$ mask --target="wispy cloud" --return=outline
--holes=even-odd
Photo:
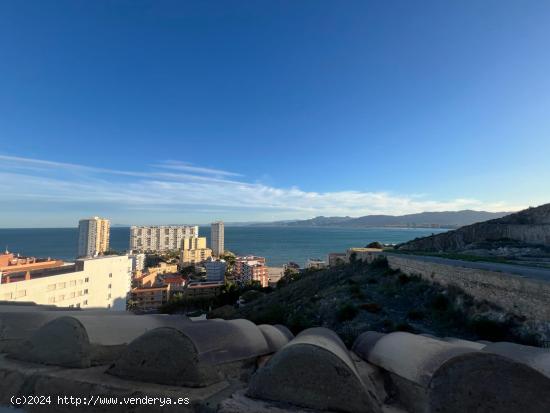
[[[152,166],[165,169],[169,169],[178,171],[182,171],[191,173],[208,175],[219,176],[230,176],[239,177],[243,175],[233,172],[226,171],[218,169],[208,168],[195,166],[186,162],[175,161],[171,160],[167,160],[157,164],[152,165]]]
[[[41,204],[71,203],[102,206],[103,210],[110,207],[131,211],[139,210],[143,213],[195,208],[217,211],[217,217],[223,217],[223,211],[240,209],[245,220],[254,220],[260,212],[268,211],[270,216],[305,218],[317,215],[343,215],[358,216],[368,214],[401,214],[418,212],[469,209],[480,209],[492,211],[505,211],[521,209],[525,205],[511,205],[505,202],[487,203],[474,199],[431,200],[425,195],[414,194],[410,195],[384,192],[339,191],[335,192],[307,192],[296,187],[288,188],[279,188],[259,183],[246,182],[240,174],[216,169],[206,168],[176,161],[162,161],[149,166],[146,171],[133,171],[104,168],[5,155],[0,155],[0,181],[4,195],[8,194],[11,202],[23,202],[34,201],[39,212]]]

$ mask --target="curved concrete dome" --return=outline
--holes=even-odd
[[[261,330],[253,323],[247,320],[241,319],[227,321],[221,320],[208,320],[192,322],[181,326],[181,330],[193,343],[197,350],[199,357],[203,360],[213,364],[217,364],[253,358],[261,355],[270,354],[269,346]]]
[[[358,413],[381,411],[380,405],[370,384],[363,381],[345,346],[336,334],[330,330],[322,328],[312,328],[302,332],[273,356],[266,365],[257,371],[250,381],[247,395],[254,398],[284,402],[313,409]]]
[[[39,306],[16,306],[0,305],[0,349],[12,343],[29,338],[38,329],[50,321],[63,316],[68,316],[79,320],[85,327],[90,338],[90,342],[103,345],[119,345],[128,343],[147,331],[155,328],[164,326],[179,327],[182,323],[191,322],[186,316],[156,315],[135,315],[130,313],[104,310],[52,310],[48,308],[44,309]]]
[[[448,360],[459,355],[476,351],[468,347],[463,347],[439,340],[404,332],[396,332],[379,337],[374,344],[367,349],[363,348],[358,354],[365,355],[367,360],[371,363],[415,383],[419,384],[424,387],[428,386],[432,376],[441,365]],[[369,345],[366,340],[362,346]]]
[[[519,363],[500,355],[483,352],[475,352],[454,357],[441,365],[433,375],[428,388],[428,411],[456,413],[469,412],[531,413],[550,412],[550,380],[538,371],[525,364]]]
[[[444,341],[407,333],[398,332],[379,337],[370,336],[371,340],[364,340],[356,343],[359,348],[358,354],[365,356],[369,362],[389,372],[393,388],[401,402],[412,412],[440,412],[459,413],[472,411],[479,412],[500,412],[505,413],[550,411],[550,383],[547,377],[527,364],[515,361],[510,358],[484,351],[479,351],[480,344],[461,340]]]
[[[72,317],[63,316],[47,323],[38,329],[30,338],[11,350],[9,354],[16,359],[39,363],[67,367],[74,367],[83,368],[91,366],[91,347],[86,330],[79,320]]]
[[[498,342],[485,345],[482,351],[500,355],[521,363],[525,364],[540,372],[550,379],[550,352],[546,349],[506,342]]]
[[[374,331],[367,331],[358,336],[354,342],[352,347],[352,351],[359,355],[362,359],[366,360],[368,359],[368,355],[373,347],[380,339],[386,335],[386,334]]]
[[[220,380],[220,376],[212,365],[199,360],[197,349],[192,340],[181,331],[171,327],[160,327],[144,334],[129,344],[119,359],[109,368],[108,373],[119,377],[128,379],[155,383],[196,387],[203,387]]]
[[[289,338],[285,331],[280,328],[270,325],[264,324],[258,326],[264,337],[267,342],[269,349],[270,353],[276,352],[286,345],[292,338]]]
[[[178,328],[172,327],[161,327],[147,332],[130,343],[119,358],[109,370],[110,374],[135,380],[182,385],[193,387],[205,386],[221,379],[219,372],[224,364],[252,359],[270,353],[269,345],[260,329],[248,320],[207,320],[181,324]],[[166,371],[170,365],[176,366],[171,373]]]

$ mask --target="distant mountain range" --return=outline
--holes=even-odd
[[[320,216],[310,219],[305,220],[283,221],[278,221],[270,223],[256,223],[251,225],[260,226],[310,227],[338,227],[353,228],[386,227],[447,228],[451,229],[475,223],[503,217],[510,214],[512,212],[492,212],[468,210],[461,210],[461,211],[427,212],[397,216],[389,215],[368,215],[354,218],[349,216],[343,217],[328,217]]]

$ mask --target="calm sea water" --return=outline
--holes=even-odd
[[[362,247],[373,241],[385,243],[399,243],[445,230],[433,229],[370,228],[360,229],[326,228],[269,227],[225,227],[225,248],[239,255],[250,254],[265,256],[270,266],[281,266],[290,260],[304,265],[308,258],[326,258],[327,253],[343,251],[351,247]],[[10,251],[30,256],[59,258],[66,260],[73,260],[77,253],[77,244],[78,232],[76,228],[40,228],[38,229],[0,229],[0,249],[7,247]],[[116,227],[111,229],[111,249],[125,251],[129,246],[129,228]],[[200,227],[200,234],[207,237],[209,243],[210,227]]]

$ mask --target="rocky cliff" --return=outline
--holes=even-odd
[[[462,227],[456,230],[413,240],[397,247],[401,250],[414,251],[429,251],[433,252],[444,251],[458,251],[466,249],[469,245],[488,241],[511,240],[527,244],[550,246],[550,203],[534,208],[530,208],[504,217]]]

